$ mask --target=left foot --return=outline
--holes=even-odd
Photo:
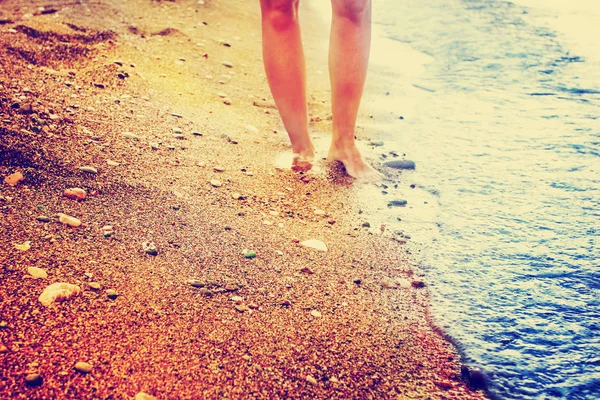
[[[348,175],[362,182],[373,183],[381,181],[381,174],[363,160],[362,156],[354,143],[347,145],[336,145],[332,143],[327,157],[328,161],[340,161],[344,166]]]

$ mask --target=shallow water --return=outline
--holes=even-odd
[[[386,145],[373,150],[390,158],[391,149],[417,162],[417,170],[403,173],[397,188],[389,188],[387,195],[409,199],[408,207],[386,210],[388,219],[401,234],[429,245],[421,260],[427,274],[436,322],[459,344],[468,363],[478,365],[492,375],[492,393],[501,398],[554,398],[585,399],[600,398],[600,268],[598,239],[600,235],[600,52],[596,39],[600,36],[600,10],[583,1],[570,2],[522,0],[521,5],[500,1],[478,0],[423,2],[400,2],[388,0],[376,4],[375,22],[394,41],[424,54],[425,68],[407,68],[402,59],[390,54],[387,68],[369,72],[385,74],[391,86],[379,94],[382,106],[373,110],[373,120],[364,127]]]

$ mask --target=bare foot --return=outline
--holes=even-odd
[[[314,148],[311,143],[307,148],[301,150],[295,149],[293,156],[291,169],[296,172],[307,172],[312,168],[314,160]]]
[[[347,146],[337,146],[332,143],[328,156],[328,161],[340,161],[344,166],[348,175],[362,182],[372,183],[381,181],[381,174],[364,161],[358,149],[354,143]]]

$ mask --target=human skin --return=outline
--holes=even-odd
[[[371,32],[371,0],[332,0],[332,19],[329,54],[329,69],[332,93],[332,109],[333,123],[332,140],[327,160],[342,162],[349,175],[362,181],[376,181],[380,179],[380,174],[364,161],[356,145],[354,134],[358,111],[366,78],[370,48]],[[306,71],[304,54],[301,39],[298,11],[299,0],[261,0],[263,43],[263,57],[267,78],[276,104],[290,139],[294,156],[292,169],[305,171],[311,168],[314,157],[314,147],[309,137],[306,95]]]

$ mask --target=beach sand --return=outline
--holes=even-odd
[[[25,178],[14,186],[0,182],[0,398],[101,398],[130,399],[142,392],[164,399],[213,398],[485,398],[483,391],[470,388],[461,379],[461,364],[456,350],[429,322],[426,283],[404,241],[393,238],[378,226],[368,227],[359,209],[372,189],[355,184],[338,170],[320,163],[312,174],[298,175],[275,164],[276,158],[290,148],[272,101],[261,63],[259,6],[255,1],[101,1],[40,8],[47,2],[3,1],[0,29],[0,178],[19,172]],[[306,8],[305,27],[310,81],[310,111],[313,131],[326,138],[330,127],[324,23]],[[38,299],[45,287],[58,281],[80,286],[80,294],[45,307]],[[67,188],[83,188],[88,195],[81,202],[62,195]],[[58,212],[80,219],[81,227],[71,227],[58,221]],[[324,242],[328,251],[320,251],[300,244],[312,238]],[[89,373],[74,369],[79,361],[91,364]],[[42,268],[48,276],[36,278],[30,267]],[[156,253],[143,251],[146,240],[156,245]],[[81,171],[82,166],[93,167],[97,172]]]

